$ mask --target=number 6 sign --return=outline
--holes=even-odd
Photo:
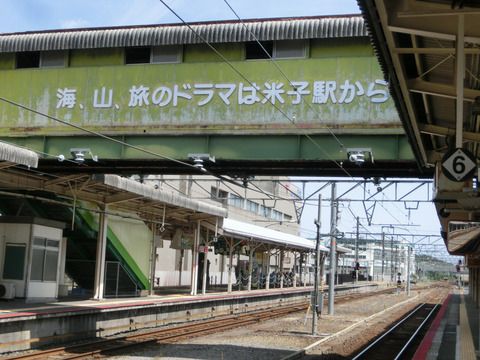
[[[472,176],[477,167],[475,157],[467,150],[460,148],[458,148],[453,151],[446,153],[442,160],[442,167],[444,171],[445,176],[451,180],[456,181],[463,181]]]

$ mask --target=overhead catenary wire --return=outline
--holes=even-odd
[[[222,54],[206,39],[200,34],[176,12],[163,0],[159,0],[165,7],[185,25],[188,29],[211,49],[218,56],[239,76],[252,86],[255,87],[257,86],[250,80],[239,70]],[[311,143],[321,151],[344,172],[347,176],[352,177],[352,175],[340,164],[334,159],[332,159],[326,151],[307,133],[304,132],[302,135],[306,137]],[[276,109],[288,120],[297,128],[298,127],[294,120],[283,110],[271,101],[266,101],[269,103]],[[266,97],[263,93],[260,92],[261,96]]]
[[[156,153],[147,149],[145,149],[135,145],[129,144],[121,140],[116,139],[109,136],[63,120],[49,114],[42,112],[1,96],[0,95],[0,100],[11,105],[18,107],[22,109],[47,118],[56,122],[72,127],[76,129],[107,140],[136,150],[147,154],[183,165],[189,167],[196,169],[198,172],[198,169],[192,164],[187,163],[180,160]]]
[[[240,22],[247,31],[254,39],[256,43],[260,46],[262,50],[267,56],[272,64],[274,64],[277,69],[281,74],[287,81],[294,90],[298,95],[298,89],[289,78],[277,62],[267,50],[252,31],[246,25],[238,14],[233,8],[227,0],[223,0]],[[345,147],[343,143],[342,143],[332,130],[331,128],[325,125],[325,127],[332,136],[337,142],[343,150]],[[317,110],[309,103],[302,98],[304,97],[300,97],[301,101],[302,101],[313,111],[319,115]]]

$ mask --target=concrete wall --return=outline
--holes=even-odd
[[[152,233],[145,223],[143,221],[132,219],[121,218],[117,216],[109,215],[108,218],[108,225],[136,263],[144,275],[148,276],[150,269],[150,253],[152,237]]]
[[[209,318],[217,316],[241,313],[251,310],[275,307],[294,302],[307,302],[310,297],[310,289],[304,289],[289,293],[281,292],[273,294],[256,294],[249,297],[222,298],[205,300],[199,299],[195,301],[188,300],[172,303],[153,303],[141,306],[127,306],[102,310],[98,308],[80,307],[75,311],[67,313],[59,313],[55,312],[19,318],[0,319],[0,353],[17,350],[24,350],[38,347],[42,345],[53,344],[76,341],[83,338],[89,338],[102,337],[134,330]]]

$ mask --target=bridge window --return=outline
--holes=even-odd
[[[16,53],[16,68],[38,68],[40,64],[40,52],[38,51],[33,51],[29,52],[20,52]]]
[[[151,48],[149,47],[130,47],[125,49],[125,64],[139,64],[150,63],[151,53]]]
[[[289,58],[306,58],[306,51],[307,47],[306,45],[306,41],[302,40],[285,40],[283,41],[276,41],[275,43],[273,57],[278,59]]]
[[[151,60],[152,63],[177,63],[182,61],[182,46],[174,45],[167,45],[163,46],[158,46],[152,47],[152,51]]]
[[[269,55],[272,56],[273,54],[273,41],[264,41],[260,42],[262,47],[257,41],[255,41],[245,43],[245,57],[247,60],[260,59],[269,59]],[[266,54],[265,50],[268,52]]]
[[[40,67],[65,67],[67,58],[67,52],[65,51],[46,51],[41,53],[40,60]]]
[[[304,40],[285,40],[281,41],[261,41],[260,44],[255,41],[245,43],[245,57],[247,60],[258,59],[269,59],[269,55],[275,59],[298,58],[305,58],[307,54],[307,42]],[[265,49],[269,54],[265,53]],[[263,45],[264,49],[261,49]]]

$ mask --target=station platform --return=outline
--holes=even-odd
[[[117,299],[60,301],[40,304],[31,304],[20,301],[8,301],[0,302],[0,353],[37,348],[44,345],[64,343],[73,340],[111,336],[118,333],[208,318],[295,303],[309,301],[312,287],[289,287],[246,291],[222,292],[210,292],[203,295],[177,294],[165,294],[142,297]],[[358,285],[346,284],[337,286],[335,291],[339,293],[370,291],[379,287],[377,283],[363,283]]]
[[[433,359],[446,360],[458,359],[465,360],[474,360],[478,358],[479,350],[479,310],[475,305],[468,293],[468,288],[456,289],[445,299],[442,307],[436,316],[431,326],[419,347],[413,359],[416,360],[435,360]]]

